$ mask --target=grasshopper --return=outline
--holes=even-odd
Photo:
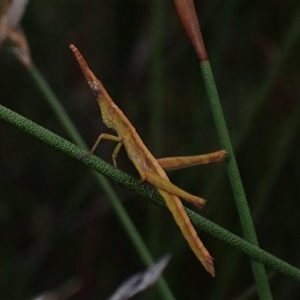
[[[117,144],[112,154],[113,165],[117,168],[116,158],[123,144],[129,158],[132,162],[140,175],[140,179],[139,183],[146,181],[155,186],[165,201],[168,208],[171,212],[183,235],[191,248],[206,270],[214,277],[215,273],[213,259],[201,241],[189,218],[179,197],[202,209],[206,201],[203,198],[190,194],[171,183],[164,170],[168,170],[181,168],[196,165],[223,161],[227,153],[223,150],[203,155],[176,157],[171,157],[156,159],[145,145],[133,126],[128,119],[111,98],[100,81],[89,68],[86,62],[80,52],[74,45],[69,45],[74,54],[84,74],[97,102],[99,105],[103,121],[105,125],[115,131],[117,135],[103,133],[99,136],[90,152],[93,153],[102,139],[115,141]]]

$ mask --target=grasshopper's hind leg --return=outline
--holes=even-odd
[[[227,152],[223,150],[215,152],[201,155],[190,156],[170,157],[169,157],[157,159],[158,162],[163,169],[167,170],[171,170],[183,168],[197,165],[202,164],[207,164],[211,163],[220,162],[224,160],[226,156]]]
[[[144,172],[145,178],[147,181],[159,189],[163,190],[169,193],[176,195],[197,207],[202,208],[206,202],[203,198],[193,195],[181,189],[169,181],[164,178],[163,178],[152,172]]]

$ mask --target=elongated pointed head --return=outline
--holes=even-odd
[[[102,90],[103,88],[101,83],[90,69],[88,65],[79,51],[72,43],[70,46],[70,47],[74,54],[87,80],[89,85],[93,92],[94,96],[98,99],[102,97],[103,96],[103,92]]]

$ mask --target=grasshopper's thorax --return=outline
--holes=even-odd
[[[109,108],[107,108],[107,106],[100,103],[99,104],[101,113],[103,122],[107,127],[113,129],[113,130],[115,129],[115,125],[112,119],[111,118],[112,115],[108,112]]]
[[[95,81],[90,82],[90,87],[91,87],[95,97],[96,101],[97,101],[100,108],[101,113],[104,124],[109,128],[115,129],[115,124],[114,117],[115,119],[116,110],[118,110],[118,108],[112,100],[99,80],[95,80]]]

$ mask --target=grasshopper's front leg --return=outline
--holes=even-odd
[[[121,137],[109,134],[104,134],[106,133],[102,134],[101,134],[96,141],[90,152],[90,154],[93,154],[99,144],[102,138],[103,139],[109,140],[113,141],[118,142],[118,143],[112,154],[112,158],[114,166],[117,168],[117,166],[116,159],[121,147],[123,144],[123,138]]]

